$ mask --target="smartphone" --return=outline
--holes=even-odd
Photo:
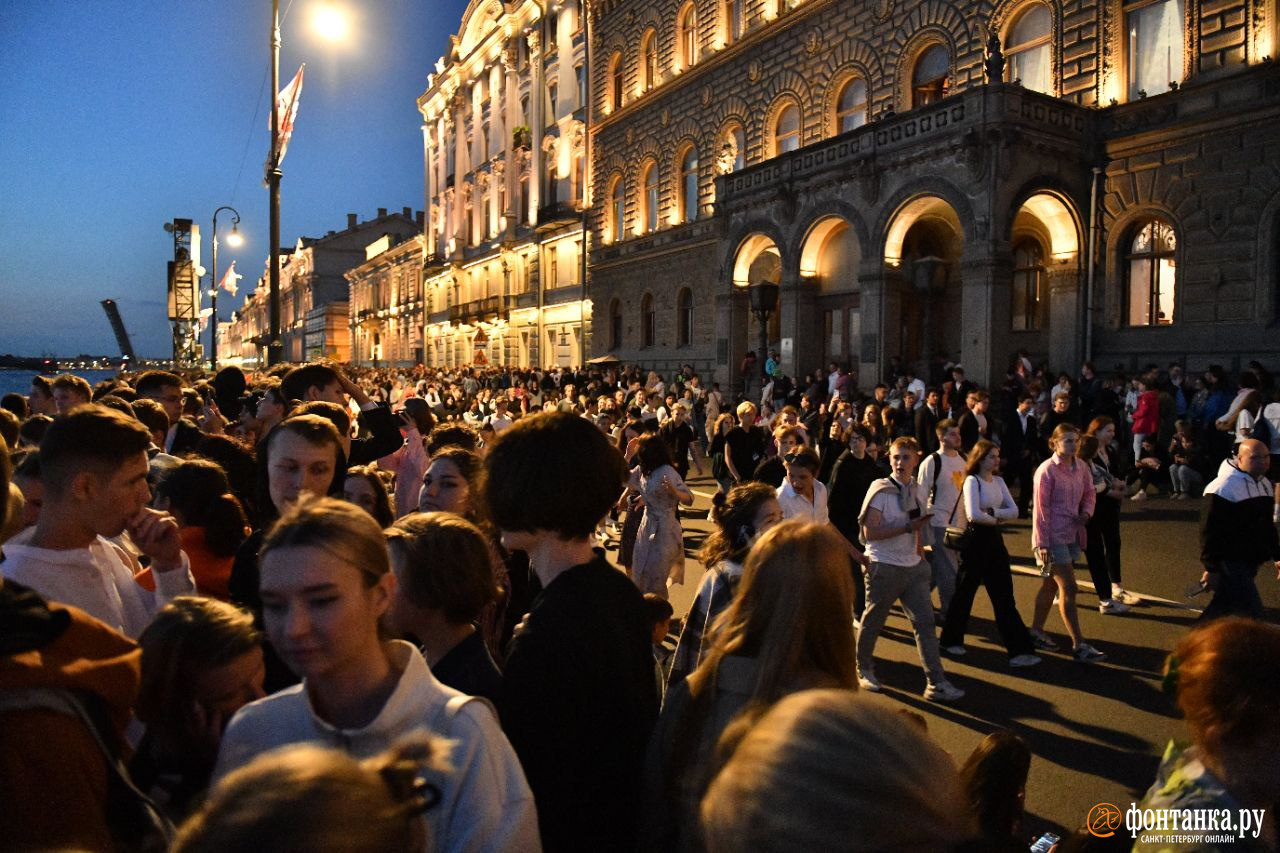
[[[908,513],[908,518],[914,521],[921,517],[921,510],[919,506],[915,506]]]
[[[1052,833],[1045,833],[1032,844],[1030,848],[1031,853],[1048,853],[1049,850],[1060,841],[1060,837]]]

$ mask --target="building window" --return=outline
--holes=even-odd
[[[549,112],[545,124],[549,127],[556,123],[557,113],[558,87],[557,83],[550,83],[547,87],[547,92],[549,108]]]
[[[738,40],[744,32],[744,0],[725,0],[726,29],[729,43]]]
[[[692,290],[684,287],[679,293],[677,301],[678,339],[678,346],[686,347],[691,345],[694,316]]]
[[[490,156],[490,123],[486,121],[482,124],[481,133],[481,161],[487,161]]]
[[[781,154],[796,150],[800,147],[800,109],[794,104],[787,104],[779,114],[774,125],[774,142],[775,154]]]
[[[681,215],[684,222],[692,221],[698,217],[698,159],[697,150],[691,145],[686,151],[681,161],[680,178]]]
[[[1041,3],[1033,3],[1017,16],[1005,40],[1005,54],[1007,58],[1006,80],[1010,82],[1019,81],[1024,88],[1052,95],[1051,54],[1051,14],[1049,8]]]
[[[735,124],[728,130],[726,144],[732,146],[733,156],[732,171],[738,171],[745,167],[745,152],[746,148],[745,139],[745,133],[741,125]]]
[[[529,107],[529,95],[523,95],[520,100],[521,121],[527,124],[531,123],[531,117]]]
[[[611,301],[609,317],[610,317],[610,334],[609,338],[610,344],[609,349],[614,350],[619,349],[622,345],[623,320],[620,302],[617,298]]]
[[[1014,275],[1012,288],[1011,327],[1012,331],[1035,331],[1040,329],[1041,303],[1045,273],[1043,261],[1043,249],[1037,241],[1028,239],[1017,244],[1014,251]]]
[[[651,233],[657,230],[658,220],[658,172],[656,164],[650,163],[644,169],[641,184],[641,193],[643,208],[643,220],[646,233]]]
[[[1152,95],[1167,91],[1171,82],[1181,82],[1183,74],[1183,31],[1184,13],[1182,0],[1162,0],[1146,5],[1135,4],[1126,9],[1126,23],[1128,34],[1128,98],[1135,101],[1144,93]]]
[[[545,163],[545,175],[544,190],[545,196],[540,203],[544,206],[551,205],[556,203],[558,194],[558,185],[556,164],[554,158],[548,157]]]
[[[654,306],[652,294],[647,293],[643,296],[641,305],[642,321],[642,347],[648,348],[655,346],[656,334],[656,312]]]
[[[950,72],[951,60],[949,51],[945,44],[935,43],[923,50],[916,59],[911,78],[911,107],[918,107],[937,102],[948,94],[950,87]]]
[[[840,90],[836,106],[836,133],[844,133],[862,126],[866,124],[867,114],[867,90],[866,81],[858,76],[847,81]]]
[[[1155,326],[1173,324],[1175,309],[1176,265],[1176,237],[1172,226],[1158,218],[1141,223],[1135,231],[1125,258],[1127,277],[1126,324],[1130,326]]]
[[[684,68],[689,68],[697,62],[697,21],[696,8],[691,2],[684,9],[679,19],[679,31],[681,50],[680,60]]]
[[[585,106],[587,96],[586,89],[585,66],[580,63],[575,66],[575,73],[577,101],[576,105],[579,109]]]
[[[555,10],[551,10],[546,17],[545,54],[550,55],[554,55],[557,51],[558,18],[558,14]]]
[[[622,55],[615,52],[610,60],[609,67],[609,101],[612,111],[620,110],[623,102],[623,90],[624,80]]]
[[[572,160],[572,169],[574,200],[580,204],[585,204],[585,185],[584,166],[585,160],[581,150],[574,153]]]
[[[621,240],[625,233],[624,227],[625,221],[625,188],[621,176],[614,179],[609,192],[612,236],[614,242]]]
[[[654,87],[657,82],[658,55],[657,50],[657,39],[656,32],[651,29],[642,37],[641,48],[641,67],[642,87],[646,91]]]

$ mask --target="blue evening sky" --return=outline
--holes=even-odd
[[[227,203],[239,209],[245,245],[235,251],[225,244],[231,217],[220,215],[220,272],[234,259],[243,278],[239,299],[220,298],[219,312],[225,319],[264,270],[268,249],[268,197],[261,178],[269,142],[269,0],[0,0],[0,354],[116,353],[118,348],[99,300],[115,298],[140,357],[164,357],[172,353],[164,282],[173,244],[162,224],[175,218],[191,218],[201,225],[204,267],[209,267],[209,232],[214,209]],[[324,43],[310,31],[310,13],[319,0],[282,0],[281,88],[305,60],[307,68],[296,127],[283,167],[281,245],[345,228],[348,211],[373,219],[377,209],[423,208],[422,122],[414,104],[466,9],[466,0],[340,0],[352,13],[352,33],[343,47]]]

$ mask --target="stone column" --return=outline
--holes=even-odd
[[[860,305],[860,339],[856,342],[851,342],[853,351],[858,354],[850,360],[858,367],[858,389],[869,391],[876,384],[886,362],[886,333],[891,316],[895,330],[898,316],[896,304],[889,298],[894,288],[888,287],[888,277],[896,274],[896,270],[885,267],[877,259],[863,267],[859,275]],[[892,339],[896,340],[896,331]]]
[[[530,134],[529,200],[530,212],[528,224],[535,224],[537,211],[540,205],[540,184],[542,176],[541,155],[541,141],[544,129],[543,104],[545,93],[545,78],[540,47],[540,34],[536,28],[527,33],[529,60],[532,70],[533,80],[530,92],[530,114],[529,118]]]
[[[424,254],[429,255],[435,254],[435,235],[436,224],[430,215],[434,207],[432,203],[433,187],[438,186],[433,173],[433,137],[435,129],[435,121],[429,117],[422,126],[424,145],[424,204],[423,211],[425,211],[423,228],[424,248]]]
[[[513,129],[520,124],[515,115],[519,109],[517,63],[517,47],[515,41],[508,41],[503,51],[502,58],[506,118],[503,129],[505,136],[503,147],[506,163],[504,171],[505,201],[501,215],[505,217],[506,227],[504,239],[513,239],[518,219],[515,208],[519,200],[519,162],[514,144]]]
[[[1009,327],[1009,289],[1011,272],[1008,260],[1004,258],[998,259],[988,256],[965,258],[960,262],[961,296],[961,358],[969,378],[988,388],[999,387],[1002,376],[1003,363],[1008,354],[997,350],[1007,340]]]
[[[779,317],[779,330],[782,341],[778,342],[782,371],[794,379],[802,379],[802,374],[816,366],[822,355],[822,342],[819,324],[821,320],[816,309],[817,281],[813,279],[801,279],[796,272],[784,269],[780,282]],[[782,342],[791,338],[791,353],[787,353]],[[767,354],[760,354],[762,367]]]
[[[1047,315],[1050,364],[1073,373],[1082,360],[1082,345],[1087,319],[1083,315],[1080,296],[1080,271],[1076,260],[1061,264],[1051,263],[1046,269],[1045,297],[1048,301]]]
[[[738,364],[751,346],[747,341],[750,312],[748,294],[745,287],[737,287],[721,283],[714,298],[714,323],[717,357],[712,381],[719,381],[727,402],[732,401],[735,395],[743,391],[741,378],[738,374]]]

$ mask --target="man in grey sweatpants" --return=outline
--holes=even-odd
[[[891,443],[889,460],[893,476],[875,482],[868,491],[859,517],[870,563],[865,575],[867,605],[858,631],[857,650],[860,687],[874,692],[883,689],[874,672],[873,647],[895,601],[900,601],[911,622],[928,685],[923,696],[932,701],[954,701],[963,697],[964,692],[950,684],[943,669],[935,630],[930,592],[931,568],[921,554],[921,532],[930,522],[931,515],[925,512],[914,473],[920,458],[919,445],[913,437],[902,437]]]

